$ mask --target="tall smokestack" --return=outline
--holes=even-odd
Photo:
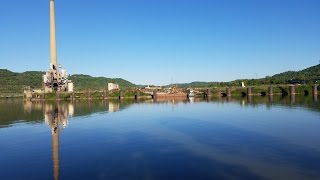
[[[54,4],[54,0],[50,0],[50,69],[57,69],[57,56],[56,39],[55,22],[55,15]]]

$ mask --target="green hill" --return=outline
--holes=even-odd
[[[240,82],[244,82],[246,86],[247,85],[260,85],[281,84],[288,84],[290,80],[291,80],[304,83],[314,83],[315,79],[319,84],[320,80],[320,65],[316,65],[299,71],[289,71],[278,74],[272,76],[268,76],[264,78],[256,79],[240,79],[228,82],[195,82],[187,83],[175,84],[181,87],[192,87],[190,88],[199,87],[216,87],[235,86],[239,86]]]
[[[289,71],[274,75],[272,78],[283,82],[283,81],[287,81],[292,79],[293,80],[305,81],[320,80],[320,65],[315,65],[317,66],[313,66],[300,71]]]
[[[235,86],[239,86],[239,82],[245,82],[245,85],[259,85],[282,84],[287,84],[291,80],[295,80],[301,82],[312,83],[316,80],[320,83],[320,65],[316,65],[300,71],[289,71],[259,79],[239,79],[234,81],[228,82],[194,82],[190,83],[176,84],[180,87],[216,87]],[[0,69],[0,94],[12,94],[16,93],[21,94],[24,86],[31,86],[35,88],[42,88],[42,76],[45,72],[37,71],[29,71],[21,73],[13,72],[6,69]],[[120,88],[124,89],[137,87],[138,86],[126,80],[119,78],[93,77],[88,75],[76,74],[69,77],[74,82],[75,90],[101,90],[107,88],[107,83],[111,82],[119,84]]]
[[[36,71],[29,71],[21,73],[12,72],[6,69],[0,69],[0,94],[20,94],[25,86],[30,86],[34,88],[42,88],[42,75],[46,72]],[[107,88],[107,83],[111,82],[119,84],[121,89],[133,88],[137,86],[130,82],[120,78],[116,78],[96,77],[92,77],[88,75],[76,74],[69,77],[74,82],[75,90],[101,90]]]
[[[195,87],[199,88],[212,87],[220,86],[220,82],[205,82],[195,81],[197,82],[185,83],[171,84],[167,86],[173,86],[177,85],[178,87],[191,88],[197,88]]]
[[[265,84],[281,84],[296,83],[305,84],[303,83],[309,84],[313,84],[316,80],[319,84],[320,80],[320,64],[298,71],[287,71],[282,73],[276,74],[272,76],[268,76],[264,78],[251,80],[247,80],[248,84],[256,85]]]
[[[69,77],[69,79],[73,82],[75,86],[75,90],[89,90],[87,89],[94,90],[99,90],[106,89],[107,87],[107,83],[118,83],[121,89],[133,88],[138,86],[128,81],[121,78],[116,78],[96,77],[92,77],[88,75],[78,74],[76,74]]]
[[[22,73],[17,73],[4,69],[0,69],[0,92],[1,94],[8,93],[22,93],[23,87],[26,86],[31,86],[36,88],[40,88],[42,85],[42,76],[45,72],[35,71],[29,71]]]

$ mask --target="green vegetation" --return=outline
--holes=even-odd
[[[21,73],[17,73],[4,69],[0,69],[0,94],[22,94],[24,86],[30,86],[37,89],[42,87],[42,77],[45,72],[37,71],[29,71]],[[102,90],[107,88],[107,83],[113,82],[119,84],[121,89],[133,88],[137,86],[130,82],[120,78],[116,78],[94,77],[88,75],[76,74],[69,77],[73,82],[75,86],[75,91],[90,90]]]
[[[22,73],[17,73],[4,69],[0,69],[0,92],[1,94],[18,93],[22,93],[24,85],[25,86],[31,86],[36,88],[40,88],[42,85],[42,76],[45,72],[35,71],[29,71]]]
[[[201,88],[208,87],[219,87],[236,86],[240,86],[240,82],[244,82],[246,86],[250,86],[271,85],[288,84],[291,79],[292,81],[297,83],[304,84],[313,84],[316,79],[318,83],[319,81],[320,83],[320,65],[316,65],[311,67],[310,67],[300,71],[289,71],[259,79],[240,79],[229,82],[196,82],[177,84],[176,85],[180,87],[189,87],[193,88],[197,87]]]
[[[289,71],[272,76],[268,76],[264,78],[258,79],[239,79],[234,81],[228,82],[196,82],[180,84],[175,84],[179,87],[186,88],[190,87],[191,88],[199,87],[198,88],[208,88],[220,87],[235,86],[239,87],[241,82],[244,82],[246,86],[267,86],[272,85],[276,86],[282,84],[287,84],[291,80],[300,84],[304,84],[309,85],[313,84],[315,80],[320,81],[320,65],[316,65],[300,71]],[[25,86],[30,86],[34,88],[42,88],[42,76],[45,72],[37,71],[29,71],[22,73],[17,73],[4,69],[0,69],[0,94],[22,94],[22,91]],[[138,87],[138,86],[130,82],[120,78],[93,77],[88,75],[76,74],[69,77],[73,82],[76,91],[87,91],[85,90],[98,91],[103,90],[107,88],[107,83],[113,82],[119,84],[121,89],[129,89]],[[109,96],[117,96],[116,94],[112,94]],[[278,90],[275,87],[274,91]]]
[[[88,75],[78,74],[76,74],[69,77],[69,79],[74,83],[76,92],[77,91],[86,90],[100,90],[107,89],[107,84],[110,83],[115,83],[119,84],[120,88],[123,89],[134,88],[138,85],[136,85],[128,81],[121,78],[117,78],[111,79],[113,78],[99,77],[92,77]]]
[[[56,94],[54,93],[46,93],[45,96],[46,100],[55,100],[56,98]],[[63,100],[67,100],[71,98],[71,95],[68,93],[60,93],[59,96],[59,98]]]
[[[271,85],[284,84],[288,84],[289,82],[301,84],[313,84],[315,81],[320,82],[320,65],[316,65],[305,69],[300,71],[289,71],[278,74],[272,76],[268,76],[264,78],[258,79],[245,79],[233,81],[232,84],[238,84],[241,82],[245,82],[246,85],[250,85],[254,86],[259,85]]]
[[[280,83],[291,79],[295,80],[306,81],[306,82],[314,80],[319,80],[320,82],[320,65],[316,65],[300,71],[288,71],[283,73],[277,74],[273,76],[269,79],[268,80],[272,82],[272,80],[274,80],[280,82]]]

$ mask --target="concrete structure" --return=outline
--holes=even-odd
[[[247,96],[251,96],[252,94],[252,87],[247,87]]]
[[[135,99],[139,99],[140,95],[140,91],[136,91],[135,94]]]
[[[153,99],[156,99],[157,97],[157,92],[158,91],[154,90],[152,96]]]
[[[295,90],[295,86],[293,85],[291,85],[289,86],[290,90],[289,88],[290,92],[290,95],[292,95],[296,94]]]
[[[273,95],[273,88],[274,87],[270,86],[268,88],[268,95],[271,96]]]
[[[206,90],[205,94],[206,98],[211,97],[211,89],[206,89]]]
[[[103,93],[104,93],[103,96],[104,99],[107,99],[108,95],[108,90],[104,90]]]
[[[47,92],[55,92],[59,91],[66,92],[73,92],[73,84],[70,79],[69,81],[68,78],[68,74],[66,70],[63,70],[61,65],[58,65],[57,60],[57,51],[56,38],[55,17],[55,9],[54,0],[50,0],[50,65],[49,69],[43,77],[44,91]]]
[[[57,56],[56,39],[55,22],[55,11],[54,0],[50,0],[50,65],[51,67],[49,68],[56,69],[57,67]]]
[[[231,96],[231,89],[230,88],[226,88],[226,96],[229,97]]]
[[[108,89],[109,91],[113,90],[117,90],[120,89],[119,86],[119,84],[112,83],[108,83]]]
[[[313,88],[312,92],[313,90],[313,95],[316,96],[317,96],[318,92],[317,93],[318,89],[316,84],[314,84]]]
[[[211,89],[207,89],[207,96],[211,96]]]
[[[124,96],[125,91],[124,93],[124,91],[120,91],[119,94],[119,99],[122,99]]]
[[[91,91],[89,89],[86,93],[86,95],[87,99],[91,99]]]

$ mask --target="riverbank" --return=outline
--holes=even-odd
[[[131,99],[148,99],[157,98],[180,97],[188,97],[189,88],[176,88],[178,92],[172,93],[168,93],[166,89],[154,90],[153,91],[142,89],[121,90],[107,91],[108,90],[98,91],[89,90],[83,91],[78,91],[70,93],[63,92],[55,93],[44,93],[41,91],[34,91],[24,92],[24,94],[12,93],[0,93],[0,98],[9,98],[22,97],[26,99],[33,100],[64,100],[87,99],[124,99],[122,98]],[[238,87],[207,88],[194,88],[194,93],[196,97],[227,97],[231,96],[235,97],[256,96],[270,96],[277,95],[281,96],[294,95],[315,95],[320,94],[320,89],[318,85],[278,85],[276,86],[260,86]]]

